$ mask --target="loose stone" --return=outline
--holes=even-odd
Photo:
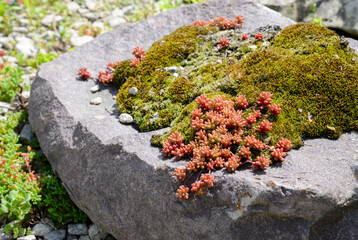
[[[4,111],[12,110],[15,108],[11,107],[11,104],[6,102],[1,102],[0,100],[0,109],[2,109]]]
[[[129,94],[134,95],[136,95],[138,91],[139,90],[135,87],[133,87],[129,89]]]
[[[94,86],[89,90],[93,93],[95,93],[99,91],[100,89],[99,85],[96,85]]]
[[[96,97],[98,98],[91,99],[90,104],[94,105],[98,105],[102,103],[102,101],[101,97]]]
[[[35,55],[37,51],[36,51],[33,40],[30,39],[26,37],[22,37],[18,39],[18,42],[15,47],[15,50],[21,53],[27,57]]]
[[[117,18],[111,18],[109,21],[109,25],[111,28],[115,28],[121,25],[126,23],[126,20],[124,18],[120,17],[115,17]]]
[[[169,67],[165,67],[164,70],[171,73],[175,73],[177,71],[177,67],[176,66],[173,66]]]
[[[93,40],[93,36],[76,36],[76,35],[71,37],[71,43],[72,45],[77,47],[82,45],[92,40]]]
[[[119,120],[120,122],[124,124],[128,124],[133,123],[133,117],[131,115],[124,113],[120,115]]]
[[[93,223],[93,225],[92,223],[89,229],[88,234],[91,240],[101,240],[105,239],[105,237],[109,234],[105,232],[100,228],[100,227]]]
[[[74,13],[78,11],[80,8],[79,4],[76,2],[74,1],[69,3],[68,2],[67,7],[69,10],[70,11]]]
[[[84,224],[69,224],[68,227],[68,232],[69,234],[78,235],[86,235],[88,232],[87,226]]]
[[[44,17],[41,22],[42,24],[48,27],[55,23],[57,23],[63,20],[63,17],[59,15],[55,16],[57,15],[48,15]]]
[[[36,240],[36,239],[35,235],[27,235],[29,236],[25,236],[17,238],[19,240]]]
[[[41,223],[39,223],[37,224],[33,227],[32,232],[35,236],[40,236],[42,237],[46,235],[52,231],[54,229],[48,225]]]
[[[79,240],[91,240],[89,236],[87,235],[84,235],[80,236]]]
[[[86,17],[88,20],[93,21],[97,20],[99,17],[99,15],[97,13],[93,12],[87,12],[83,14],[83,17]]]
[[[66,238],[66,240],[78,240],[78,237],[74,235],[68,234]]]
[[[60,230],[55,230],[44,236],[44,240],[63,240],[66,236],[66,230],[62,229]]]
[[[21,141],[25,142],[23,143],[28,143],[34,138],[34,134],[31,128],[30,124],[25,124],[20,133],[20,137]]]
[[[15,32],[24,33],[28,33],[28,28],[24,27],[14,27],[12,30]]]
[[[4,47],[6,49],[10,49],[12,47],[11,44],[11,39],[8,37],[0,37],[0,42]]]

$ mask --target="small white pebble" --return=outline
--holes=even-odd
[[[136,95],[138,91],[139,90],[135,87],[133,87],[129,89],[129,94],[134,95]]]
[[[102,101],[101,97],[96,97],[98,98],[91,99],[90,104],[94,105],[98,105],[102,103]]]
[[[119,116],[119,120],[121,123],[128,124],[133,122],[133,117],[131,115],[124,113]]]
[[[93,93],[98,92],[100,88],[99,85],[94,85],[96,86],[94,86],[89,90]]]

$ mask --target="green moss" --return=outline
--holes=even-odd
[[[220,92],[226,94],[228,99],[240,94],[244,94],[253,107],[261,91],[268,91],[274,94],[273,101],[281,105],[282,113],[274,119],[273,129],[269,134],[272,143],[276,143],[282,137],[290,139],[296,148],[302,145],[302,138],[322,137],[337,138],[343,131],[358,130],[358,84],[356,78],[358,74],[358,65],[354,59],[358,57],[337,34],[323,27],[312,24],[297,24],[285,28],[279,35],[266,37],[270,43],[261,44],[254,40],[244,41],[239,40],[240,31],[223,31],[217,32],[211,28],[195,27],[183,27],[154,44],[147,53],[146,59],[134,70],[128,69],[125,64],[116,69],[117,82],[128,79],[121,87],[116,100],[121,111],[129,112],[133,115],[141,130],[151,130],[171,126],[171,131],[164,136],[156,137],[156,144],[162,142],[171,132],[178,131],[185,137],[186,141],[193,139],[194,132],[191,128],[191,118],[190,113],[196,106],[194,98],[204,93],[213,97]],[[180,77],[175,78],[169,73],[164,71],[165,66],[183,66],[179,72]],[[229,37],[230,47],[224,50],[215,47],[222,36]],[[128,89],[134,85],[141,91],[135,96],[129,96]],[[120,67],[124,69],[120,74]]]
[[[218,30],[212,27],[200,27],[186,26],[176,30],[176,31],[153,44],[153,46],[146,52],[146,56],[136,68],[131,67],[129,60],[122,62],[116,69],[114,73],[114,84],[119,88],[119,92],[117,96],[117,105],[120,112],[132,113],[135,122],[142,131],[148,131],[168,127],[183,107],[195,97],[193,93],[193,85],[183,77],[174,78],[169,72],[164,71],[164,67],[178,65],[192,53],[196,51],[199,43],[202,41],[199,36],[205,34],[212,34]],[[139,90],[135,96],[129,94],[130,87],[135,87]]]
[[[191,99],[192,99],[193,95],[194,95],[193,90],[194,85],[189,81],[183,77],[178,77],[171,82],[168,88],[168,93],[167,91],[168,98],[175,102],[186,103]]]
[[[128,78],[133,76],[135,75],[135,71],[136,69],[130,66],[130,60],[127,60],[120,63],[115,70],[113,74],[114,75],[113,82],[114,85],[119,88],[120,87],[126,82]]]

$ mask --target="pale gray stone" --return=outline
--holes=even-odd
[[[30,23],[29,19],[25,18],[20,18],[19,21],[22,27],[23,26],[28,26]]]
[[[87,235],[83,235],[79,237],[79,240],[91,240],[89,236]]]
[[[27,75],[23,75],[22,77],[24,80],[24,84],[29,85],[31,85],[36,76],[36,74],[25,74]]]
[[[103,5],[102,1],[94,0],[85,0],[84,2],[86,7],[90,10],[94,10],[99,9],[103,7]]]
[[[84,224],[69,224],[68,226],[68,230],[67,230],[69,234],[78,235],[86,235],[88,232],[87,226]]]
[[[0,100],[0,108],[2,109],[13,110],[14,108],[10,105],[12,104],[5,102],[1,102]]]
[[[124,113],[119,116],[119,121],[124,124],[128,124],[133,123],[133,117],[131,115]]]
[[[102,103],[102,98],[101,97],[98,97],[91,99],[90,104],[93,105],[98,105]]]
[[[94,86],[89,90],[93,93],[95,93],[99,91],[100,89],[99,85],[96,85]]]
[[[25,124],[22,129],[20,133],[20,140],[25,143],[29,143],[34,137],[34,134],[31,128],[30,124]],[[40,222],[39,224],[41,224]]]
[[[72,1],[68,3],[67,6],[67,7],[69,10],[70,11],[73,13],[75,13],[80,9],[80,5],[76,2],[74,1]]]
[[[126,20],[124,18],[120,17],[116,17],[114,18],[110,18],[109,22],[109,26],[112,28],[115,28],[121,25],[126,23]]]
[[[124,15],[123,10],[119,8],[114,9],[111,13],[111,16],[114,17],[123,17]]]
[[[169,67],[165,67],[164,70],[171,73],[175,73],[176,72],[178,68],[176,66],[173,66]]]
[[[44,32],[40,35],[42,39],[43,38],[44,38],[48,40],[52,39],[55,35],[55,32],[51,30],[48,30]]]
[[[59,15],[49,14],[50,15],[46,15],[41,21],[41,25],[42,24],[45,26],[49,27],[53,25],[54,24],[56,24],[63,20],[63,17]]]
[[[86,19],[80,19],[76,21],[72,24],[74,26],[72,27],[78,28],[85,25],[89,25],[91,23]]]
[[[22,37],[16,40],[18,41],[15,47],[15,50],[27,57],[34,56],[37,52],[36,48],[35,48],[33,40],[26,37]]]
[[[98,226],[94,223],[90,225],[88,232],[88,236],[89,236],[91,240],[104,240],[108,234],[108,233],[104,231]]]
[[[317,139],[305,140],[305,146],[298,150],[290,151],[284,162],[261,173],[247,169],[242,169],[232,174],[222,171],[214,171],[215,186],[211,188],[208,195],[180,203],[173,194],[179,185],[172,173],[175,168],[185,166],[186,162],[163,158],[159,148],[149,146],[152,132],[138,132],[135,128],[118,123],[118,114],[111,115],[104,108],[90,106],[87,101],[93,96],[89,90],[94,84],[90,81],[76,81],[76,71],[83,66],[98,71],[116,56],[120,56],[120,60],[131,59],[133,46],[142,46],[147,50],[152,44],[179,27],[198,19],[206,20],[220,16],[231,18],[240,13],[246,18],[241,31],[249,33],[266,24],[277,25],[283,28],[294,22],[271,10],[244,0],[212,0],[202,4],[195,4],[171,10],[141,22],[121,26],[83,46],[65,54],[41,68],[31,89],[32,93],[29,102],[29,118],[44,152],[54,169],[61,178],[71,197],[79,207],[87,213],[95,223],[118,239],[227,239],[321,239],[326,233],[323,226],[327,223],[331,226],[328,239],[337,239],[344,234],[346,222],[351,221],[350,230],[357,233],[353,211],[357,205],[358,134],[354,132],[343,134],[339,140]],[[115,105],[113,98],[119,90],[109,86],[106,90],[97,93],[106,103]]]
[[[82,15],[82,16],[88,19],[93,22],[94,21],[98,19],[99,17],[99,15],[95,12],[87,12],[83,14]]]
[[[68,234],[66,238],[66,240],[78,240],[78,237],[75,235]]]
[[[12,31],[22,33],[28,33],[29,29],[26,27],[13,27]]]
[[[18,237],[17,240],[36,240],[36,239],[35,235],[27,235],[29,236]]]
[[[48,234],[44,236],[44,240],[63,240],[66,236],[66,230],[62,229],[60,230],[54,230],[49,233]]]
[[[129,15],[134,9],[135,11],[135,6],[131,5],[127,6],[122,9],[122,11],[124,15]]]
[[[30,95],[30,91],[23,91],[21,94],[24,99],[27,100],[28,100],[28,99]]]
[[[17,66],[17,61],[16,57],[11,56],[7,55],[4,57],[7,62],[9,65],[15,67],[13,66]]]
[[[37,224],[33,227],[32,232],[35,236],[40,236],[42,237],[46,235],[52,231],[53,229],[52,227],[46,224],[42,223],[39,223]]]
[[[12,237],[4,233],[2,227],[0,230],[0,240],[11,240],[12,238]]]
[[[138,93],[138,89],[135,87],[131,87],[129,90],[129,94],[134,95],[136,95]]]
[[[82,45],[92,40],[93,40],[93,36],[79,36],[75,35],[71,37],[71,45],[75,46],[77,47]]]
[[[102,21],[98,20],[99,21],[95,21],[92,25],[95,29],[96,28],[104,29],[105,27],[104,23]]]

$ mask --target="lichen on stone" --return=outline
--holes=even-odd
[[[300,23],[288,27],[279,32],[277,27],[265,27],[248,34],[248,40],[242,40],[242,32],[240,28],[233,30],[220,30],[214,27],[186,26],[179,29],[155,43],[147,52],[146,57],[136,68],[131,67],[128,61],[122,62],[114,72],[114,83],[119,89],[117,104],[120,111],[129,113],[134,117],[134,121],[143,132],[171,126],[170,132],[160,137],[155,137],[152,142],[158,145],[171,133],[177,131],[189,142],[193,137],[194,131],[190,128],[191,121],[190,112],[197,106],[193,99],[204,93],[211,98],[225,93],[227,99],[232,99],[239,95],[245,95],[251,107],[255,105],[259,94],[264,90],[274,94],[275,103],[282,105],[282,113],[276,117],[272,132],[268,135],[273,144],[283,137],[291,140],[295,147],[301,146],[303,138],[321,137],[336,138],[344,131],[358,130],[358,66],[356,60],[357,55],[347,46],[347,42],[332,31],[318,25]],[[230,43],[229,47],[222,48],[216,47],[224,36]],[[136,87],[139,92],[134,96],[129,94],[129,88]],[[255,35],[259,30],[263,35],[263,41],[255,39]],[[164,69],[168,67],[176,67],[177,71],[173,73]]]

